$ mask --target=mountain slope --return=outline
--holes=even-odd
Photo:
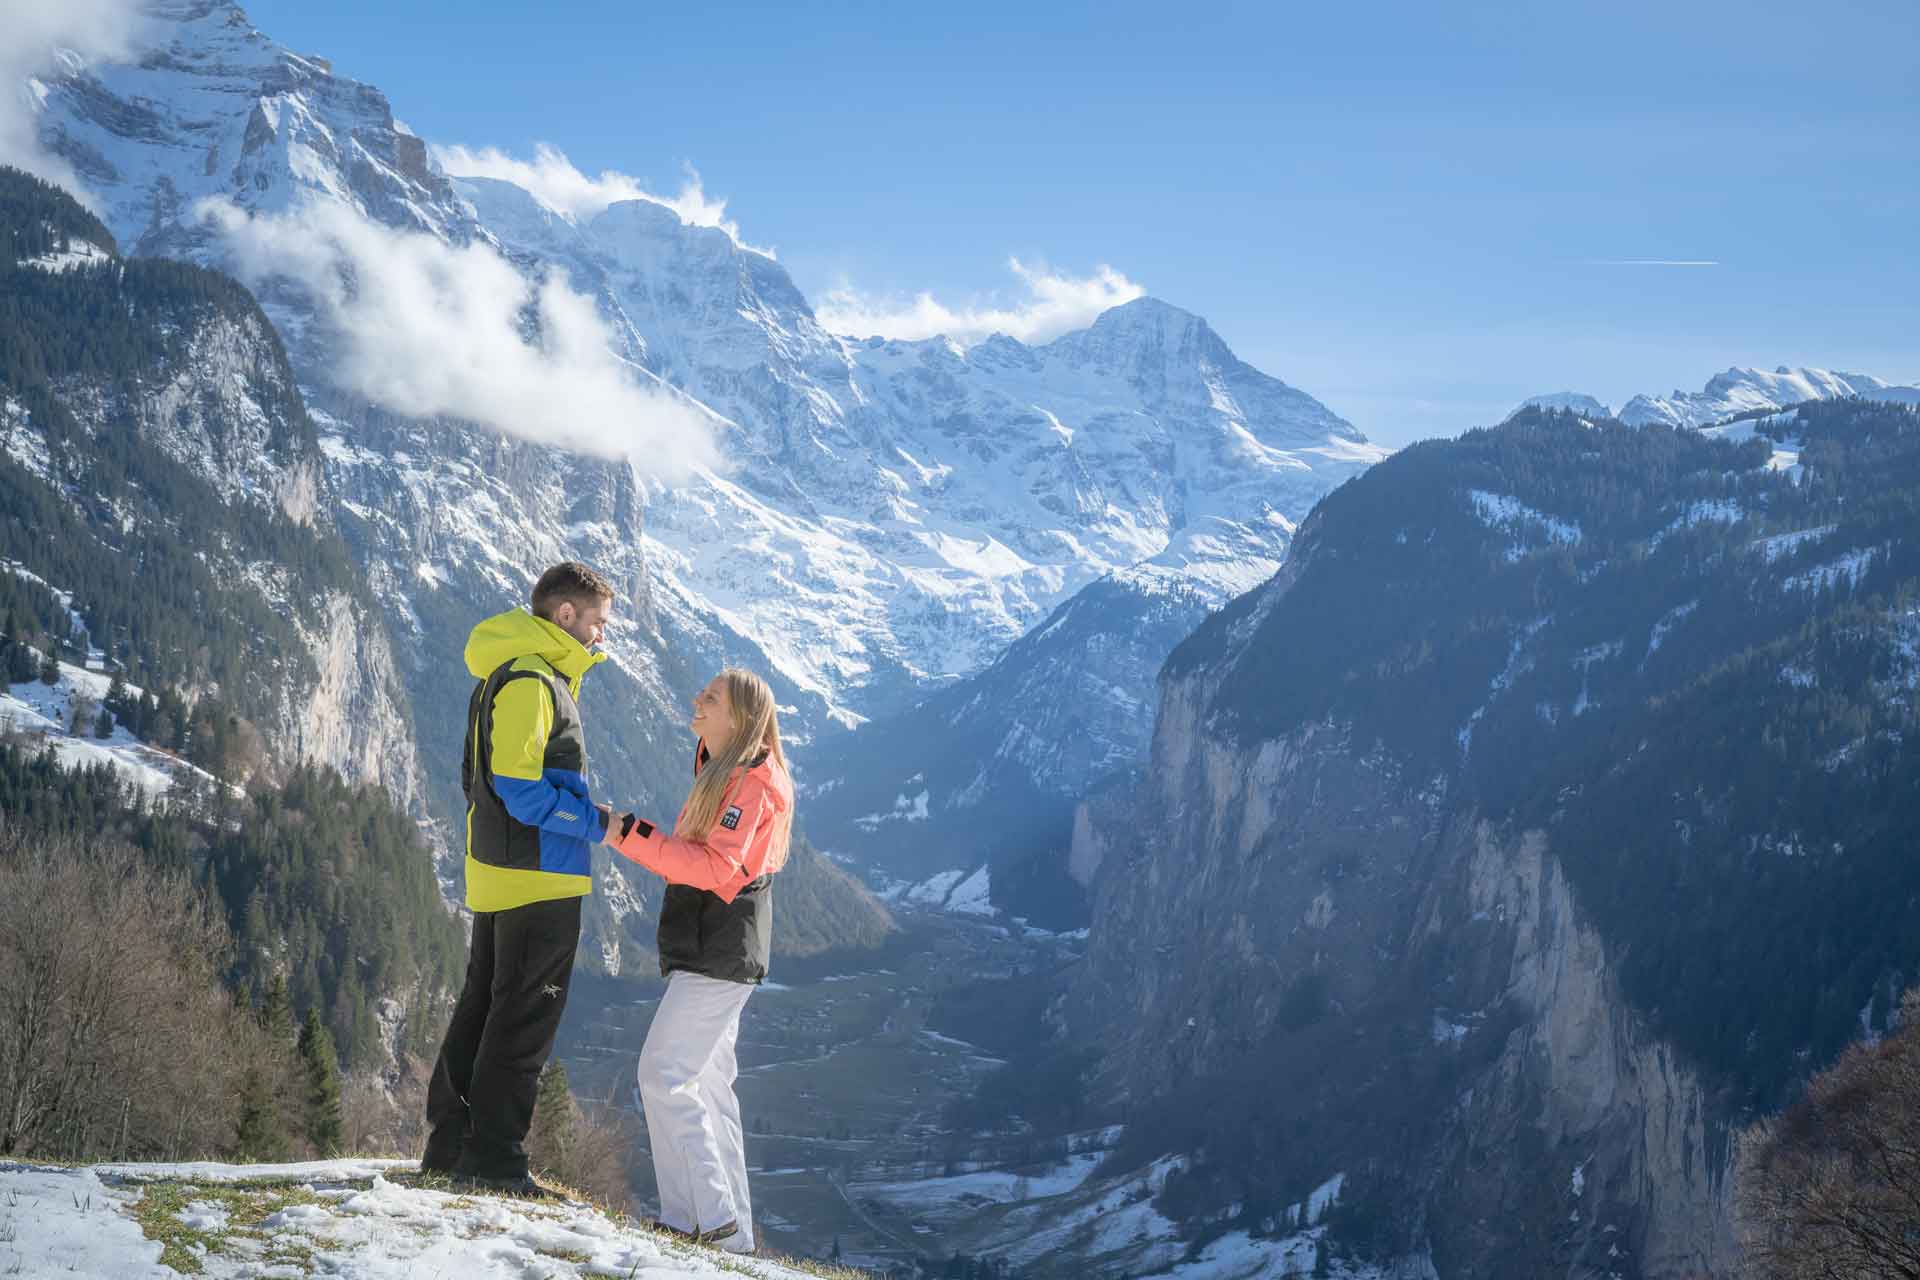
[[[716,665],[733,660],[769,671],[788,706],[801,782],[866,774],[808,746],[833,726],[905,709],[942,686],[986,669],[1005,647],[1087,586],[1134,569],[1155,589],[1095,620],[1115,667],[1086,674],[1110,687],[1091,747],[1072,743],[1074,715],[1043,710],[1021,722],[1031,746],[1004,767],[1063,762],[1042,792],[1063,798],[1144,743],[1151,674],[1177,626],[1155,622],[1167,597],[1214,606],[1270,574],[1314,499],[1382,454],[1314,399],[1242,363],[1199,318],[1146,298],[1047,344],[854,341],[826,333],[780,264],[715,228],[690,226],[663,203],[636,199],[576,217],[503,182],[447,176],[374,89],[272,43],[222,0],[168,0],[154,6],[153,46],[133,64],[72,65],[39,92],[41,140],[87,176],[117,237],[142,251],[243,268],[281,331],[320,430],[323,467],[313,491],[347,541],[408,660],[407,703],[420,732],[428,804],[452,842],[459,810],[449,779],[463,697],[457,647],[471,621],[513,601],[548,559],[577,554],[629,587],[613,637],[617,663],[586,695],[597,777],[641,807],[667,813],[679,799],[678,704]],[[561,281],[591,301],[634,382],[714,428],[736,468],[672,487],[635,479],[621,463],[512,440],[453,417],[413,418],[372,403],[350,374],[351,339],[322,287],[235,230],[294,227],[338,253],[341,271],[376,272],[352,257],[341,213],[420,252],[496,250],[530,279]],[[644,964],[645,913],[618,894],[591,926],[601,964]],[[1016,780],[993,775],[976,785],[1018,795]],[[985,701],[976,724],[1014,713]],[[208,208],[237,209],[255,222],[207,216]],[[1130,633],[1144,626],[1156,636],[1148,653]]]
[[[105,256],[86,266],[58,271],[28,260],[0,264],[0,473],[8,519],[0,523],[0,558],[76,596],[93,646],[124,665],[136,684],[164,684],[195,700],[205,696],[252,722],[264,738],[263,754],[240,765],[236,776],[313,761],[386,786],[405,804],[420,784],[390,647],[338,537],[314,519],[319,449],[276,335],[249,294],[230,280],[194,266]],[[9,210],[22,210],[27,192],[80,209],[70,198],[10,169],[0,174]],[[57,637],[72,624],[36,620]]]
[[[1906,854],[1920,816],[1913,757],[1916,680],[1913,603],[1920,595],[1920,414],[1851,400],[1809,404],[1707,435],[1531,414],[1497,430],[1411,447],[1322,503],[1274,580],[1206,621],[1168,662],[1151,763],[1137,791],[1084,811],[1074,853],[1099,869],[1088,961],[1063,1020],[1108,1046],[1105,1086],[1134,1099],[1133,1161],[1176,1151],[1195,1160],[1161,1202],[1205,1239],[1208,1206],[1243,1201],[1254,1219],[1336,1168],[1350,1172],[1333,1236],[1374,1257],[1430,1255],[1440,1273],[1527,1276],[1593,1267],[1626,1275],[1730,1274],[1729,1134],[1743,1107],[1777,1105],[1809,1066],[1888,1017],[1901,974],[1912,973],[1920,883]],[[1182,1103],[1199,1087],[1219,1103],[1217,1123]]]
[[[113,232],[136,250],[217,262],[241,257],[319,399],[337,376],[338,343],[321,308],[228,238],[234,227],[204,218],[209,198],[263,220],[343,207],[381,227],[450,246],[493,245],[531,275],[560,275],[591,299],[642,383],[667,389],[718,426],[735,471],[648,494],[647,546],[662,605],[698,618],[692,629],[748,638],[821,710],[845,719],[902,707],[933,683],[973,671],[1084,584],[1152,556],[1179,567],[1219,600],[1258,581],[1283,552],[1288,527],[1326,487],[1378,455],[1350,427],[1306,396],[1241,364],[1198,319],[1145,300],[1040,349],[998,338],[966,351],[940,338],[918,343],[856,342],[825,333],[782,267],[716,228],[689,226],[666,205],[639,199],[576,218],[500,181],[448,178],[375,90],[274,44],[220,0],[169,0],[155,6],[155,47],[136,64],[75,67],[42,89],[41,140],[76,166],[102,198]]]

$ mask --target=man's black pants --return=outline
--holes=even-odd
[[[551,1052],[563,1012],[580,931],[581,897],[570,897],[489,913],[476,913],[465,980],[429,1086],[426,1111],[430,1128],[422,1169],[491,1178],[518,1178],[528,1172],[524,1141],[531,1123],[540,1074]]]

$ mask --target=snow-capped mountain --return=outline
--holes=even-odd
[[[1756,368],[1733,367],[1711,378],[1700,393],[1689,393],[1676,389],[1667,397],[1637,395],[1620,410],[1619,420],[1629,425],[1642,426],[1656,423],[1677,427],[1702,427],[1747,412],[1783,407],[1803,402],[1852,396],[1897,403],[1920,404],[1920,387],[1892,385],[1872,375],[1780,366],[1770,373]]]
[[[1569,412],[1590,418],[1607,418],[1613,416],[1612,411],[1605,403],[1588,394],[1566,391],[1528,397],[1508,415],[1509,419],[1528,409],[1540,409]]]
[[[874,715],[929,685],[976,670],[1080,587],[1114,570],[1149,560],[1178,569],[1217,605],[1271,573],[1295,524],[1321,493],[1382,455],[1316,400],[1240,362],[1202,319],[1147,298],[1106,313],[1089,329],[1034,348],[1000,335],[968,349],[946,339],[854,341],[827,333],[781,266],[717,228],[688,226],[665,205],[630,200],[582,222],[499,180],[459,180],[482,223],[514,256],[562,263],[576,283],[592,288],[645,368],[727,420],[724,442],[738,469],[650,494],[648,548],[665,597],[759,639],[787,675],[846,711]]]
[[[453,244],[492,243],[529,274],[559,271],[594,301],[640,380],[669,386],[720,423],[721,446],[735,468],[647,494],[646,551],[658,609],[727,648],[749,635],[788,679],[846,721],[902,705],[929,686],[974,671],[1081,587],[1107,573],[1149,559],[1178,569],[1217,604],[1272,572],[1296,523],[1319,495],[1380,456],[1353,428],[1308,396],[1243,364],[1199,318],[1148,299],[1115,310],[1089,329],[1034,348],[1000,337],[966,349],[948,341],[857,341],[826,333],[782,266],[718,229],[688,225],[664,203],[626,200],[588,218],[557,210],[505,182],[449,178],[376,90],[272,43],[225,0],[164,0],[154,6],[156,45],[133,64],[79,66],[36,88],[43,141],[86,177],[116,234],[135,249],[228,264],[232,249],[203,215],[209,197],[264,216],[327,205],[349,208],[382,226]],[[295,291],[258,276],[255,283],[323,409],[365,401],[336,383],[324,317]],[[470,560],[480,548],[443,544],[441,555]]]

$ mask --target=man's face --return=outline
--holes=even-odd
[[[552,621],[590,651],[602,642],[606,625],[611,615],[612,600],[592,600],[583,605],[566,600],[555,608]]]

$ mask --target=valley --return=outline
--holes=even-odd
[[[877,1268],[951,1257],[950,1227],[912,1211],[900,1188],[976,1171],[983,1147],[998,1151],[1002,1144],[951,1132],[945,1112],[970,1095],[1005,1059],[934,1028],[942,996],[980,981],[1029,975],[1040,983],[1080,956],[1085,939],[928,911],[901,911],[901,932],[883,949],[851,959],[833,956],[776,964],[774,977],[749,1001],[740,1026],[738,1090],[745,1124],[756,1219],[776,1250]],[[565,1062],[576,1094],[619,1101],[642,1135],[632,1073],[662,988],[655,982],[576,979],[556,1056]],[[651,1164],[643,1150],[634,1161],[636,1203],[653,1204]],[[1009,1195],[1019,1173],[995,1174]]]

